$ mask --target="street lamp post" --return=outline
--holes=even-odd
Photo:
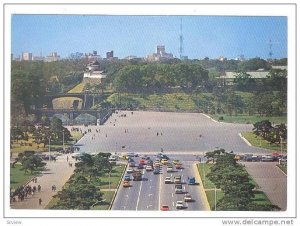
[[[51,136],[49,136],[48,139],[49,139],[49,143],[48,148],[49,146],[49,161],[51,161],[51,149],[50,144]]]
[[[111,189],[111,171],[109,171],[109,192]]]
[[[280,140],[281,148],[281,157],[283,153],[283,148],[282,144],[283,140],[282,136],[280,136]]]
[[[215,204],[214,202],[215,206],[215,212],[217,210],[216,199],[217,197],[216,186],[214,192]]]
[[[63,133],[63,152],[65,152],[64,137],[64,130]]]

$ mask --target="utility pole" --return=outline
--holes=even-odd
[[[49,143],[48,148],[49,146],[49,161],[51,161],[51,149],[50,144],[51,136],[49,136],[48,139],[49,139]]]
[[[217,209],[216,201],[217,195],[216,188],[215,186],[214,195],[215,203],[214,201],[215,207],[215,212]]]
[[[64,130],[63,133],[63,151],[65,151],[64,138]]]

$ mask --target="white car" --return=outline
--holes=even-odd
[[[128,168],[127,171],[127,173],[133,173],[135,171],[131,168]]]
[[[167,172],[173,172],[173,167],[172,166],[168,166],[167,168]]]
[[[176,204],[176,209],[183,209],[184,207],[183,201],[177,201]]]
[[[166,177],[165,180],[165,184],[171,184],[172,182],[171,178],[170,177]]]
[[[147,165],[146,167],[146,171],[152,171],[153,169],[151,165]]]

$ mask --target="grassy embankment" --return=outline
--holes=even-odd
[[[131,107],[131,106],[135,109],[150,110],[175,111],[187,111],[196,112],[202,110],[207,110],[208,106],[212,103],[213,99],[211,93],[192,94],[182,93],[158,94],[133,94],[123,93],[119,94],[115,93],[107,98],[107,101],[114,105],[120,106],[127,108]],[[234,115],[230,116],[225,114],[214,114],[209,115],[218,121],[222,117],[222,122],[239,123],[253,124],[260,121],[265,120],[269,120],[276,124],[283,123],[287,123],[287,117],[284,116],[280,117],[267,117],[263,116],[255,115],[250,116],[246,114],[242,114]],[[246,103],[251,98],[252,94],[244,92],[236,92],[236,94],[240,96]]]
[[[262,138],[263,137],[257,136],[251,132],[243,132],[242,135],[245,139],[247,139],[249,143],[251,143],[252,146],[259,147],[270,150],[275,151],[279,153],[281,153],[281,145],[279,144],[271,144],[267,141]],[[282,148],[283,153],[286,153],[287,147],[287,143],[283,141]]]
[[[207,177],[207,175],[210,171],[210,169],[212,166],[212,164],[200,163],[197,166],[199,173],[201,177],[202,183],[207,197],[211,210],[214,210],[215,202],[215,187],[214,183],[210,181]],[[254,201],[257,204],[271,204],[270,200],[267,197],[262,191],[256,190],[255,189],[254,194],[255,194]],[[220,189],[216,189],[216,202],[218,202],[224,195],[224,194]],[[255,184],[254,180],[251,182]]]
[[[103,176],[98,178],[96,182],[94,183],[100,190],[103,195],[102,197],[103,201],[99,204],[91,208],[93,210],[108,210],[109,207],[117,187],[117,186],[122,178],[123,173],[126,166],[126,165],[121,164],[123,165],[119,165],[115,166],[114,165],[110,179],[108,173]],[[45,208],[45,209],[49,209],[57,203],[58,199],[59,198],[55,197],[49,202]],[[68,181],[64,186],[64,188],[68,188]],[[110,188],[112,190],[109,190],[109,186]]]

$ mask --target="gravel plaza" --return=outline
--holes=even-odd
[[[107,121],[104,125],[96,126],[81,127],[82,131],[86,131],[88,128],[92,130],[79,140],[77,144],[81,152],[93,153],[104,152],[158,152],[162,150],[166,153],[174,153],[181,154],[188,153],[199,154],[204,152],[213,150],[217,147],[236,153],[248,153],[263,154],[268,152],[264,149],[250,146],[240,137],[240,133],[246,131],[252,131],[253,124],[237,124],[218,122],[201,113],[186,113],[135,111],[134,112],[126,111],[116,111]]]

